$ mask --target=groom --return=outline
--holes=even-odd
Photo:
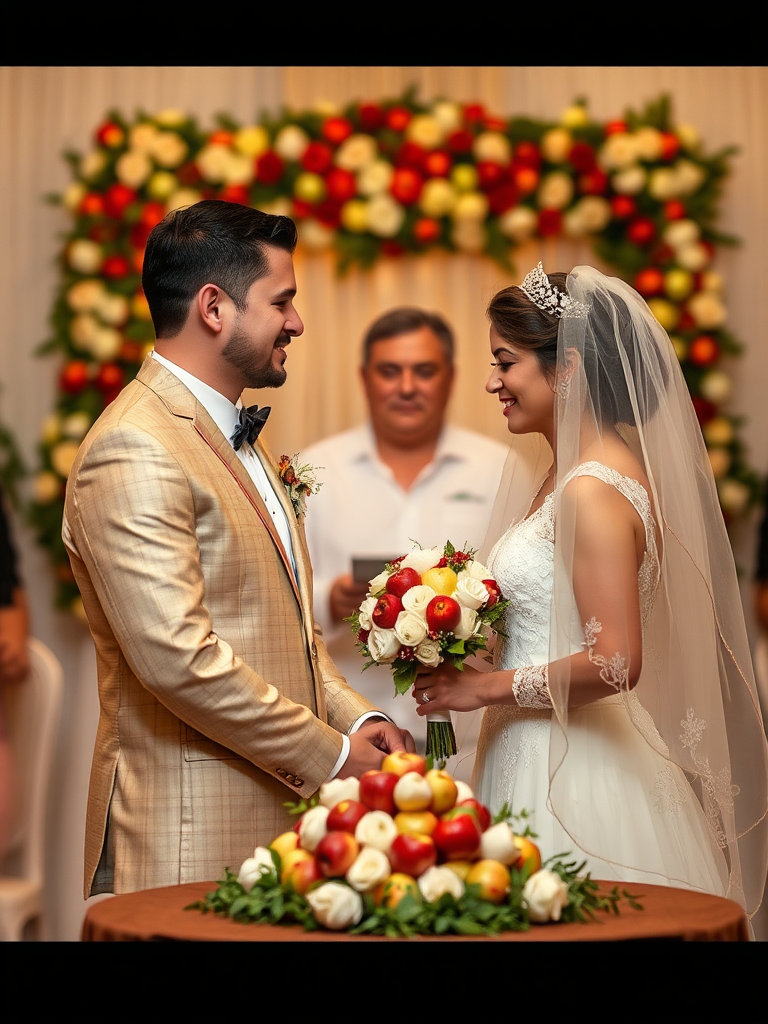
[[[293,303],[296,287],[292,258],[297,233],[292,221],[232,203],[205,201],[170,214],[153,230],[146,248],[142,281],[158,340],[138,375],[100,417],[80,447],[68,484],[63,533],[96,647],[101,711],[91,775],[86,826],[85,894],[127,891],[218,878],[293,824],[283,803],[310,797],[326,781],[380,767],[385,751],[413,748],[413,742],[344,681],[329,658],[313,624],[311,570],[302,527],[270,457],[238,406],[242,389],[282,386],[288,347],[304,328]]]

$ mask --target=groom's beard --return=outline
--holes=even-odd
[[[283,348],[290,343],[291,339],[289,335],[281,335],[267,352],[265,357],[255,348],[256,344],[248,334],[239,327],[235,327],[227,343],[222,351],[223,358],[239,371],[244,381],[244,387],[255,389],[280,387],[286,382],[287,373],[283,366],[275,366],[272,361],[276,348]]]

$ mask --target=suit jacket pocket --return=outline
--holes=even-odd
[[[245,760],[228,748],[210,739],[189,726],[184,725],[185,732],[183,742],[183,754],[185,761],[216,760],[216,761],[231,760]]]

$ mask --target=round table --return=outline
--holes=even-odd
[[[527,933],[508,932],[497,936],[457,937],[416,936],[408,939],[393,939],[377,936],[354,936],[322,930],[307,933],[299,926],[281,926],[242,924],[207,913],[183,909],[218,887],[216,882],[196,882],[116,896],[93,905],[87,910],[82,929],[82,941],[204,941],[331,942],[337,941],[370,942],[459,941],[468,942],[605,941],[651,939],[698,941],[747,941],[749,937],[746,917],[740,905],[725,898],[662,886],[631,885],[628,890],[639,897],[644,910],[638,911],[623,906],[620,915],[601,914],[598,920],[584,924],[565,924],[533,925]],[[599,882],[604,891],[610,891],[615,883]]]

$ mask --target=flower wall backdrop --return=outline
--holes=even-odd
[[[49,197],[69,210],[73,221],[60,250],[61,279],[51,317],[52,335],[39,351],[60,353],[63,359],[56,408],[43,424],[29,516],[40,544],[48,550],[57,577],[56,606],[81,613],[81,604],[59,533],[67,477],[80,441],[102,410],[134,376],[155,338],[140,278],[144,247],[151,228],[170,210],[210,197],[242,203],[295,218],[306,251],[334,251],[341,275],[350,266],[370,267],[378,260],[439,249],[490,258],[511,272],[514,247],[530,239],[559,236],[590,241],[596,254],[642,294],[673,340],[705,436],[726,520],[739,515],[760,499],[761,479],[746,463],[737,418],[722,410],[732,384],[720,361],[741,349],[727,329],[723,279],[712,269],[717,247],[736,243],[716,230],[717,204],[733,148],[709,155],[693,127],[674,124],[667,98],[603,124],[594,121],[582,100],[565,109],[558,123],[494,116],[478,104],[438,101],[424,105],[409,91],[399,98],[350,104],[340,112],[314,109],[242,125],[222,114],[216,128],[205,129],[177,109],[127,118],[113,111],[95,132],[89,153],[66,153],[74,178],[64,194]]]

